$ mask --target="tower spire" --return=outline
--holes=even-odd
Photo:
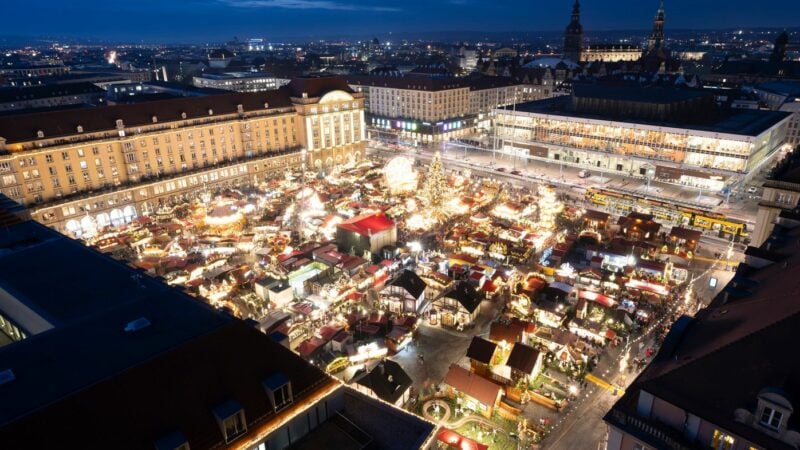
[[[664,0],[660,0],[660,4],[655,17],[653,25],[653,29],[649,38],[647,49],[648,53],[661,50],[663,48],[664,40],[664,33],[665,13]]]
[[[578,63],[580,60],[583,44],[583,28],[580,22],[580,0],[575,0],[572,10],[571,16],[571,20],[566,29],[563,52],[563,58],[571,60]]]

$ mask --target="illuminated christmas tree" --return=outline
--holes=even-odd
[[[421,195],[425,205],[431,214],[437,215],[441,214],[442,207],[448,199],[449,191],[447,180],[441,161],[440,153],[437,151],[433,158],[422,188]]]
[[[563,209],[563,204],[557,200],[556,193],[552,187],[544,185],[540,185],[538,190],[539,196],[539,200],[538,204],[539,210],[539,226],[544,229],[551,230],[555,227],[555,218]]]

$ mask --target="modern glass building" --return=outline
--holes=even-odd
[[[784,143],[790,114],[773,111],[724,109],[717,106],[714,96],[698,90],[651,88],[609,88],[597,86],[576,86],[573,95],[517,105],[514,110],[497,110],[497,136],[504,150],[528,157],[633,176],[648,177],[664,181],[715,190],[745,180],[763,163],[776,153]]]

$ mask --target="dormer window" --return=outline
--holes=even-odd
[[[77,128],[77,132],[79,133],[83,133],[84,130],[82,126],[80,125],[78,125]]]
[[[37,137],[40,138],[44,138],[44,132],[42,130],[38,130],[37,133]]]
[[[213,109],[208,109],[208,114],[209,116],[213,115]]]
[[[230,400],[214,408],[213,412],[217,420],[223,434],[226,443],[230,443],[247,432],[246,422],[243,408],[236,401]]]
[[[156,450],[190,450],[190,447],[186,437],[181,432],[175,431],[159,438],[154,444]]]
[[[780,428],[783,419],[783,415],[781,412],[767,406],[765,406],[762,411],[760,419],[760,423],[765,426],[776,430]]]
[[[291,387],[291,383],[284,373],[278,372],[268,377],[263,381],[263,385],[276,413],[293,402],[293,396]]]
[[[187,117],[187,114],[184,112],[181,113],[181,118],[184,119],[188,118]]]

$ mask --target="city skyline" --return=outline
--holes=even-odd
[[[385,36],[391,33],[403,35],[461,31],[477,33],[551,31],[560,30],[567,22],[571,0],[543,5],[515,0],[491,4],[481,0],[436,0],[432,2],[409,1],[402,4],[381,0],[194,0],[169,3],[148,0],[131,4],[105,3],[98,0],[82,0],[68,5],[48,0],[38,0],[24,5],[11,4],[6,6],[7,25],[3,34],[7,36],[53,36],[139,42],[203,42],[227,40],[235,36],[259,36],[274,40],[285,39]],[[790,27],[800,18],[800,4],[787,0],[775,0],[755,10],[746,0],[709,1],[698,4],[683,0],[666,1],[668,27],[673,30],[769,27],[775,28]],[[631,30],[647,30],[658,5],[658,1],[617,0],[613,9],[606,2],[583,0],[582,8],[586,31]],[[33,8],[40,25],[33,29],[25,24]]]

